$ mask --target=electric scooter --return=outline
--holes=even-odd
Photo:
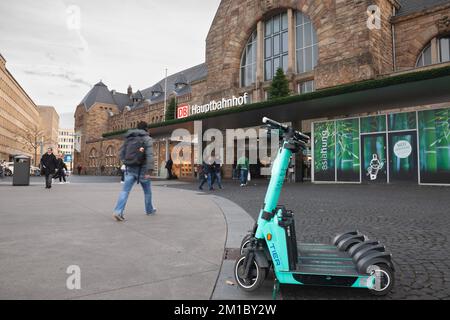
[[[272,268],[275,276],[275,288],[279,288],[279,284],[330,286],[336,286],[356,288],[366,288],[375,295],[387,295],[394,285],[394,265],[391,254],[387,252],[385,247],[377,241],[370,240],[364,235],[358,231],[351,231],[337,235],[330,244],[297,243],[295,228],[294,213],[283,206],[278,205],[278,201],[285,178],[286,172],[292,155],[306,148],[310,138],[288,126],[265,117],[262,122],[271,130],[279,130],[281,143],[272,167],[272,173],[265,199],[263,208],[260,212],[259,217],[252,230],[242,241],[241,248],[241,254],[236,261],[234,269],[234,274],[237,285],[244,291],[251,292],[260,288],[268,273]]]

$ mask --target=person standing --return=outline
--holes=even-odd
[[[6,161],[2,160],[0,162],[0,179],[3,179],[4,177],[4,162]]]
[[[171,156],[169,156],[169,158],[167,162],[166,163],[165,168],[167,169],[168,173],[168,180],[174,179],[173,178],[172,170],[173,166],[173,162]]]
[[[41,158],[40,165],[41,163],[41,172],[43,172],[45,176],[45,179],[46,189],[50,189],[51,187],[53,175],[54,174],[58,164],[55,155],[53,154],[53,150],[51,147],[47,149],[47,153],[44,154]]]
[[[216,180],[220,190],[221,188],[222,190],[222,186],[221,171],[222,165],[219,158],[217,157],[216,157],[212,165],[212,179],[211,186],[213,187]]]
[[[120,160],[126,165],[126,170],[123,188],[119,196],[117,203],[115,207],[113,216],[116,221],[124,221],[124,211],[128,198],[129,194],[135,183],[141,184],[144,194],[146,215],[151,215],[155,214],[157,210],[153,207],[152,200],[151,183],[150,178],[152,174],[154,165],[153,160],[153,143],[147,131],[148,125],[146,122],[142,121],[137,124],[137,129],[132,129],[127,132],[125,137],[125,141],[120,150]]]
[[[199,187],[200,190],[203,190],[203,185],[207,182],[208,182],[208,186],[210,190],[212,189],[211,180],[210,169],[210,165],[203,161],[202,165],[200,166],[199,173],[200,184]]]
[[[67,167],[65,163],[64,162],[63,155],[61,154],[58,155],[57,164],[57,171],[56,175],[59,179],[59,182],[62,183],[62,179],[66,184],[66,175]]]
[[[79,175],[81,175],[82,167],[80,163],[77,167],[78,176]]]
[[[242,155],[238,160],[237,165],[240,175],[240,186],[243,187],[247,185],[248,176],[249,168],[249,162],[248,158],[244,155]]]

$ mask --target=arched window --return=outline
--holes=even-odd
[[[89,157],[89,167],[97,167],[97,150],[94,148],[90,150]]]
[[[416,63],[416,67],[420,67],[433,64],[432,63],[431,48],[431,44],[428,44],[422,51],[418,58]]]
[[[416,67],[421,67],[438,63],[450,62],[450,37],[442,37],[440,38],[435,38],[428,44],[425,47],[419,55],[416,62]],[[435,54],[432,53],[435,52]]]
[[[107,147],[105,155],[106,165],[107,167],[111,167],[115,166],[116,162],[116,158],[115,151],[113,146],[108,146],[108,149]]]
[[[250,37],[243,51],[241,62],[241,86],[243,87],[251,85],[256,81],[257,49],[257,34],[256,29]]]
[[[288,19],[287,12],[284,12],[273,17],[266,21],[264,25],[264,77],[266,81],[272,79],[278,68],[282,68],[286,74],[288,66]]]
[[[318,44],[317,35],[314,27],[310,19],[305,15],[301,12],[297,11],[296,14],[296,53],[297,69],[297,73],[303,73],[311,71],[316,67],[318,60]]]

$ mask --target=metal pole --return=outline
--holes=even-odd
[[[163,119],[165,120],[166,115],[167,101],[167,80],[168,70],[166,67],[165,72],[165,81],[164,98],[164,110]]]

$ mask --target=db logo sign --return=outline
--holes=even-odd
[[[177,110],[177,117],[178,119],[183,118],[185,118],[189,116],[189,105],[181,105],[183,106],[179,106]]]

